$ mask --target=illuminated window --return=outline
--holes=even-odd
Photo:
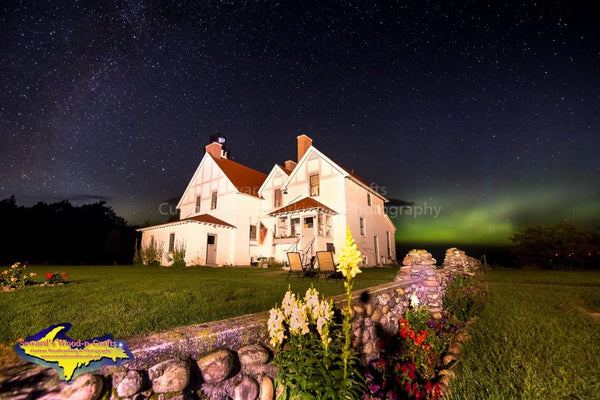
[[[315,175],[311,175],[309,179],[310,185],[310,196],[319,196],[320,191],[319,184],[319,176],[320,175],[316,174]]]
[[[200,212],[201,206],[201,198],[202,197],[198,196],[196,198],[195,212],[198,213]]]
[[[211,210],[217,208],[217,192],[212,192],[211,199]]]
[[[282,193],[281,189],[276,189],[274,192],[274,207],[281,207],[282,205]]]
[[[359,219],[360,225],[360,234],[361,236],[365,236],[365,221],[363,217],[360,217],[360,221]]]
[[[174,251],[175,241],[175,233],[171,233],[169,237],[169,246],[168,250],[169,252],[173,252]]]

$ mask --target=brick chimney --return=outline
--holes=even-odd
[[[222,158],[222,144],[215,142],[211,143],[205,147],[206,153],[210,154],[213,158],[217,159],[217,160]]]
[[[285,168],[290,171],[293,171],[297,164],[295,161],[291,160],[286,160],[285,163]]]
[[[307,135],[303,134],[297,137],[297,157],[298,163],[300,160],[304,155],[308,149],[312,144],[312,139],[310,139]]]

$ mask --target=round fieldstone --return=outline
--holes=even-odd
[[[381,310],[377,308],[373,313],[371,317],[371,319],[375,322],[379,322],[381,319],[383,314],[382,314]]]
[[[237,384],[235,385],[234,392],[234,400],[256,400],[258,396],[259,392],[259,386],[257,382],[252,378],[248,376],[244,376],[242,380]]]
[[[189,367],[187,363],[179,360],[168,360],[155,365],[148,370],[149,377],[152,383],[152,390],[156,393],[176,392],[183,391],[187,386],[189,382]]]
[[[252,344],[240,348],[237,352],[238,353],[238,357],[242,366],[261,365],[266,364],[269,359],[269,352],[262,346],[258,344]]]
[[[215,383],[223,381],[231,373],[233,366],[233,356],[228,350],[219,350],[199,359],[197,363],[205,382],[210,383]]]
[[[261,379],[260,386],[260,400],[273,400],[274,396],[274,386],[273,382],[271,378],[267,376],[265,376]]]
[[[61,398],[68,400],[97,400],[100,396],[104,385],[101,377],[93,374],[83,374],[76,378],[72,383],[67,386],[65,386],[61,392]]]
[[[127,397],[132,396],[142,390],[144,381],[143,376],[140,372],[133,370],[127,372],[125,376],[116,387],[117,393],[119,397]]]

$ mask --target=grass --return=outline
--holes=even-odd
[[[476,398],[497,399],[600,399],[600,319],[590,314],[600,312],[600,272],[526,271],[502,269],[485,274],[491,291],[490,303],[475,325],[471,328],[472,339],[464,345],[458,377],[451,383],[452,399],[472,399]]]
[[[126,338],[131,335],[221,319],[269,309],[281,301],[289,284],[294,292],[304,293],[312,283],[325,297],[344,293],[343,281],[299,279],[293,275],[287,280],[287,272],[280,270],[249,268],[212,268],[204,267],[182,268],[168,268],[129,266],[35,267],[27,270],[37,272],[37,281],[42,282],[45,272],[63,271],[68,274],[67,284],[53,287],[31,286],[12,292],[0,293],[0,343],[11,344],[22,338],[32,335],[53,324],[66,322],[74,324],[68,334],[73,339],[82,339],[111,334],[116,338]],[[365,269],[355,280],[355,289],[391,282],[397,272],[396,268]]]

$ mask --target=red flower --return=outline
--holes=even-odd
[[[61,275],[63,279],[67,278],[67,274],[66,273],[62,273],[62,275]]]
[[[45,273],[45,274],[46,279],[50,279],[55,275],[52,273]]]

